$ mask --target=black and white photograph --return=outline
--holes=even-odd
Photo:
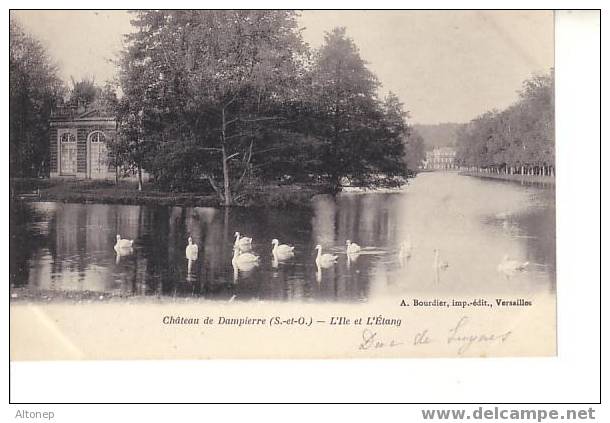
[[[556,352],[555,72],[554,12],[541,10],[366,11],[294,10],[12,10],[10,14],[9,111],[11,360],[132,359],[554,356]]]

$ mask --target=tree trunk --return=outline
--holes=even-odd
[[[333,194],[336,194],[340,192],[342,188],[341,187],[341,176],[339,175],[333,174],[332,179],[332,190]]]
[[[232,202],[230,189],[229,176],[229,169],[227,156],[225,147],[223,142],[222,149],[223,184],[224,198],[224,206],[231,206],[231,202]]]
[[[142,191],[143,186],[142,181],[142,170],[140,166],[138,164],[138,191]]]
[[[222,160],[223,176],[224,198],[224,206],[231,206],[232,202],[230,187],[229,174],[229,166],[226,149],[226,124],[225,107],[222,110],[222,117],[221,140]]]

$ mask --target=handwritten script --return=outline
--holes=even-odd
[[[358,344],[358,350],[369,350],[393,348],[405,345],[419,346],[433,344],[444,342],[448,345],[455,346],[457,355],[461,355],[468,351],[472,346],[477,344],[482,345],[502,344],[506,342],[512,334],[512,330],[496,332],[484,332],[473,329],[468,316],[462,316],[455,324],[451,325],[445,334],[441,333],[440,336],[435,336],[430,329],[424,329],[419,331],[413,336],[411,340],[385,336],[378,331],[374,331],[370,329],[364,329],[361,334],[361,338]]]
[[[373,331],[369,329],[365,329],[362,333],[362,341],[359,346],[359,350],[363,350],[376,349],[390,347],[396,347],[403,344],[402,343],[393,339],[386,340],[382,340],[378,335],[378,333]]]

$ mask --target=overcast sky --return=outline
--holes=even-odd
[[[547,72],[554,62],[553,27],[553,12],[534,11],[303,11],[300,22],[305,40],[313,47],[319,47],[323,41],[324,31],[343,25],[359,47],[361,55],[383,83],[382,93],[392,90],[398,95],[410,112],[412,123],[465,122],[492,108],[502,109],[515,101],[522,81],[535,73]],[[68,82],[71,75],[77,79],[93,75],[100,83],[113,77],[116,70],[111,61],[122,47],[122,34],[131,31],[130,16],[124,11],[19,11],[13,13],[27,30],[41,40],[58,64],[63,78]]]

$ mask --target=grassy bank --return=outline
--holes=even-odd
[[[554,176],[534,175],[506,174],[481,173],[477,172],[461,171],[463,172],[459,172],[460,175],[471,176],[482,178],[491,179],[511,181],[525,183],[538,183],[550,185],[555,185],[555,180]]]
[[[151,184],[146,184],[141,192],[137,190],[137,183],[129,181],[122,181],[117,185],[110,181],[60,180],[38,179],[10,179],[11,196],[27,201],[51,201],[75,203],[92,203],[142,205],[187,206],[216,207],[222,205],[216,193],[202,192],[173,192],[160,190]],[[268,184],[250,190],[236,200],[236,206],[251,207],[309,207],[312,196],[329,191],[322,185],[293,184],[289,185]]]

